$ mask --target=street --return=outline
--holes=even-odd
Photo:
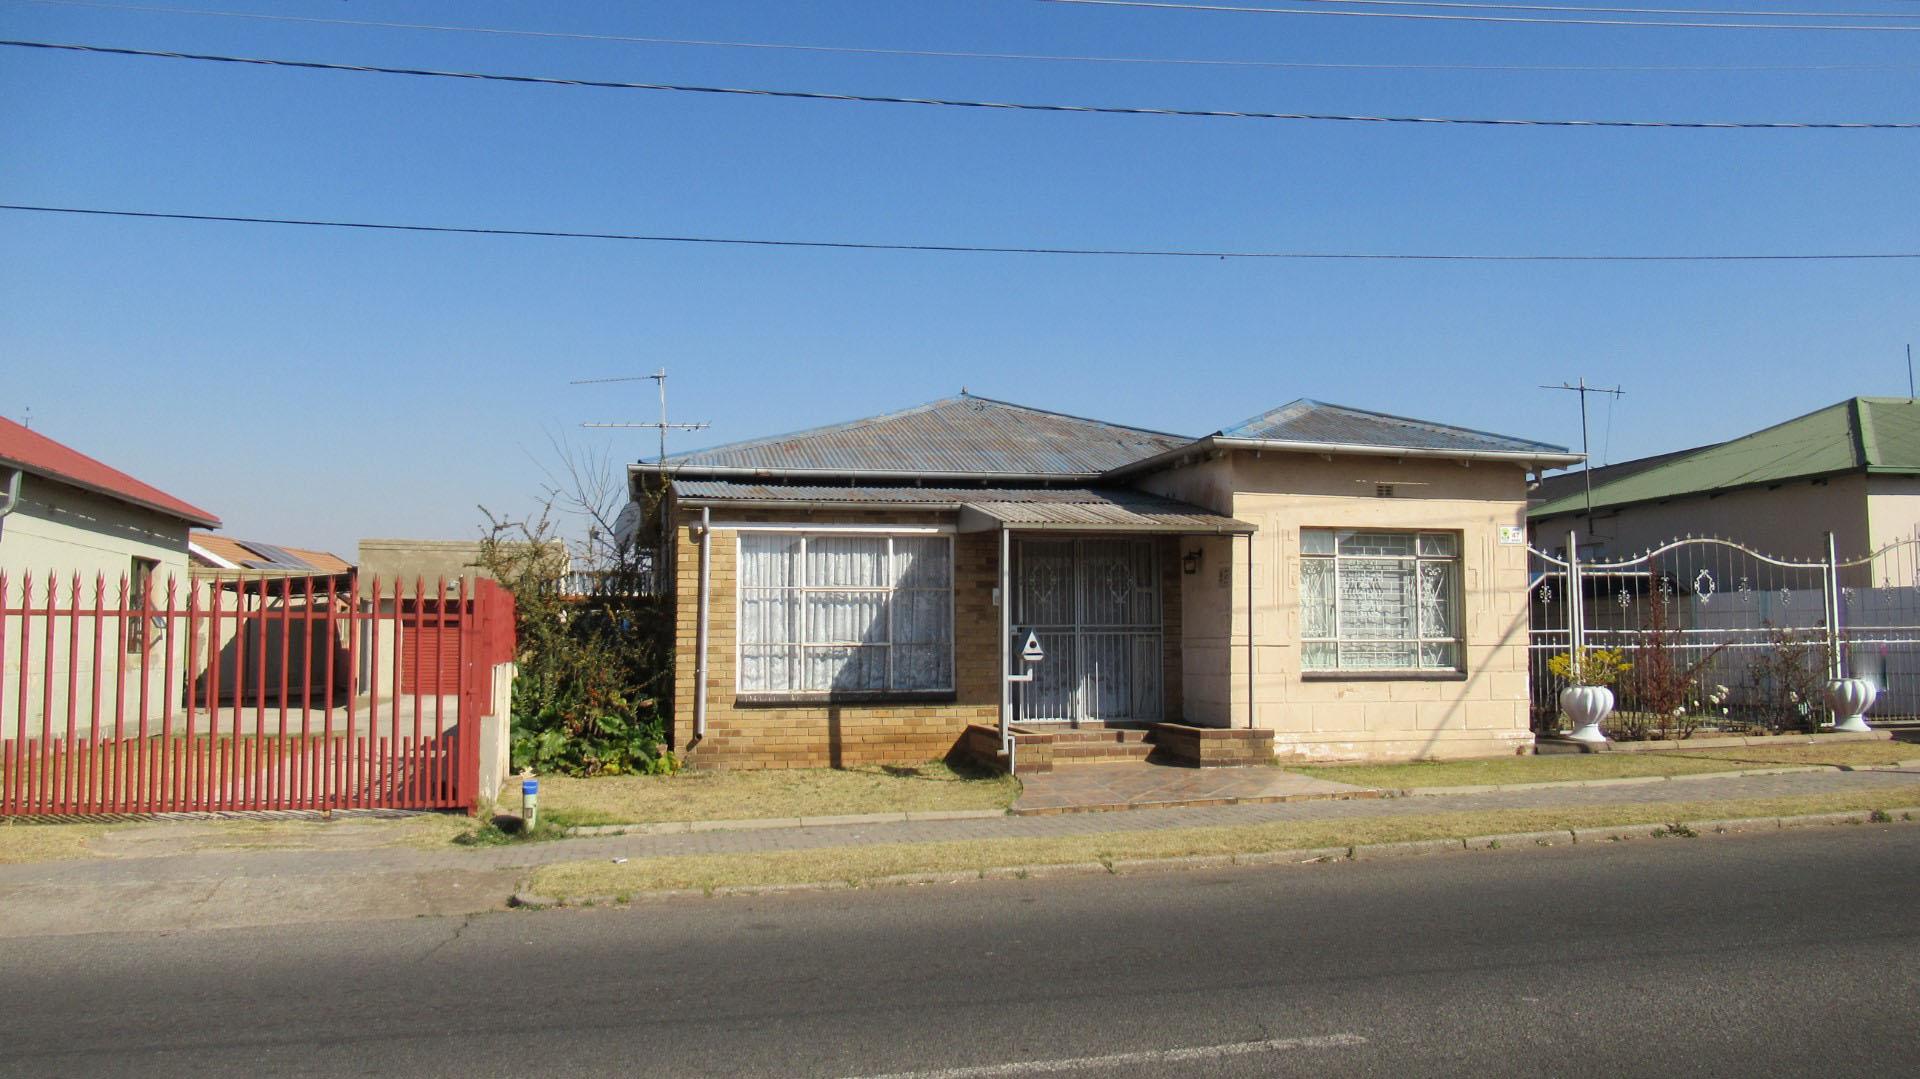
[[[876,1075],[1657,1074],[1911,1074],[1920,972],[1911,907],[1920,890],[1920,828],[1895,825],[1448,855],[1375,862],[1052,881],[1035,879],[854,892],[178,934],[104,934],[9,941],[0,961],[0,1073],[8,1075]]]

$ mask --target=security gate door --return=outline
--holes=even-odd
[[[1015,604],[1013,615],[1016,642],[1030,630],[1037,635],[1047,656],[1020,691],[1019,718],[1027,722],[1071,721],[1150,722],[1162,718],[1162,612],[1157,548],[1153,540],[1132,538],[1022,539],[1014,546]]]

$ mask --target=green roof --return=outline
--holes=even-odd
[[[1920,474],[1920,401],[1907,398],[1855,397],[1764,430],[1677,456],[1660,464],[1596,486],[1591,495],[1594,510],[1842,473]],[[1583,490],[1545,502],[1529,511],[1530,518],[1539,519],[1584,511],[1586,503]]]

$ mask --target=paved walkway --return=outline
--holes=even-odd
[[[1379,797],[1377,790],[1287,772],[1277,767],[1184,768],[1141,762],[1073,765],[1053,772],[1021,775],[1023,791],[1011,810],[1018,815],[1261,803],[1334,798]]]
[[[496,909],[528,867],[565,861],[828,848],[891,843],[1101,834],[1286,821],[1338,820],[1486,810],[1623,805],[1683,801],[1789,797],[1853,791],[1884,791],[1888,808],[1920,804],[1920,769],[1903,771],[1827,772],[1729,778],[1694,776],[1643,784],[1507,791],[1417,798],[1353,798],[1100,813],[1085,813],[600,837],[483,848],[359,849],[201,853],[160,857],[109,858],[0,866],[0,937],[153,929],[203,928],[467,913]]]

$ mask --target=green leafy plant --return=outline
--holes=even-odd
[[[1584,648],[1577,655],[1572,650],[1552,656],[1548,662],[1549,673],[1568,685],[1589,686],[1612,686],[1625,674],[1632,670],[1632,664],[1627,662],[1619,649]]]
[[[605,460],[574,458],[556,445],[566,463],[566,477],[549,488],[546,505],[535,518],[503,521],[489,513],[477,564],[514,594],[518,648],[511,731],[511,767],[574,776],[665,774],[678,770],[678,760],[668,747],[667,723],[659,702],[670,682],[668,613],[661,600],[638,589],[579,590],[567,581],[638,581],[650,575],[653,551],[638,544],[632,528],[621,528],[626,486],[605,479],[610,470]],[[556,511],[585,521],[585,538],[570,544],[561,538],[555,522]]]

